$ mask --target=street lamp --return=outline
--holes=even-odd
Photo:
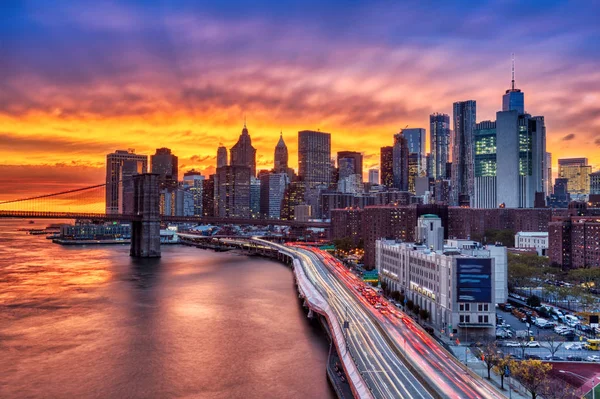
[[[559,373],[572,375],[573,376],[578,378],[584,382],[584,386],[588,381],[592,381],[596,379],[600,379],[600,377],[587,378],[576,373],[569,371],[563,370],[559,370]],[[595,389],[598,384],[594,384],[592,388],[592,399],[595,399]]]

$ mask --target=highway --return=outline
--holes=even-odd
[[[357,299],[341,282],[332,275],[316,254],[308,250],[300,248],[293,248],[293,252],[300,259],[307,277],[328,302],[340,320],[349,320],[349,326],[347,337],[347,342],[356,364],[375,398],[417,398],[424,399],[433,397],[411,372],[395,353],[393,349],[381,334],[372,318],[366,313]]]
[[[328,273],[335,274],[336,278],[328,281],[343,282],[343,289],[338,289],[349,294],[343,298],[353,303],[360,302],[360,306],[354,306],[357,312],[369,312],[378,322],[395,344],[394,351],[400,351],[404,357],[408,359],[417,372],[428,379],[430,386],[434,386],[437,392],[443,392],[443,397],[456,398],[502,398],[506,397],[494,389],[481,379],[467,372],[464,365],[460,363],[409,317],[405,314],[389,304],[378,310],[361,294],[360,287],[365,287],[362,282],[336,259],[326,252],[315,249],[305,249],[304,252],[310,252],[314,263],[322,265],[314,268],[327,268]],[[373,332],[380,334],[377,330]]]

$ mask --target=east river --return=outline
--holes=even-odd
[[[323,331],[314,323],[309,323],[299,304],[291,270],[282,264],[259,258],[251,258],[232,253],[219,253],[181,246],[163,246],[162,258],[154,260],[134,260],[129,257],[129,245],[107,246],[61,247],[42,236],[29,236],[17,228],[43,228],[52,221],[37,220],[35,224],[14,220],[2,220],[0,224],[0,398],[333,398],[334,394],[327,382],[325,370],[329,345]]]

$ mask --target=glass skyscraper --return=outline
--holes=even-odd
[[[453,119],[454,127],[452,161],[452,182],[451,205],[468,206],[474,193],[474,154],[473,137],[476,121],[476,101],[472,100],[453,103]]]
[[[450,124],[449,115],[436,113],[431,115],[430,116],[430,151],[432,175],[430,176],[437,180],[437,179],[446,179],[446,164],[450,161],[449,156],[450,132]]]

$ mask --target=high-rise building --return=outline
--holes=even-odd
[[[268,173],[270,174],[265,174],[260,177],[260,214],[264,217],[277,219],[281,218],[281,209],[285,191],[289,182],[289,178],[287,173]]]
[[[148,159],[146,155],[135,154],[135,150],[117,150],[115,153],[107,154],[106,173],[106,200],[105,204],[107,214],[131,214],[133,211],[133,175],[143,173],[147,173],[148,165]]]
[[[449,157],[450,139],[450,125],[449,116],[446,114],[435,113],[430,115],[430,139],[431,169],[432,173],[430,176],[437,180],[437,179],[446,179],[446,164],[450,161]]]
[[[503,96],[502,101],[502,111],[517,111],[518,114],[525,114],[524,101],[524,93],[519,89],[515,89],[515,81],[514,58],[513,54],[512,65],[512,75],[511,88],[507,90]]]
[[[215,173],[203,181],[202,196],[202,206],[203,216],[211,217],[215,216]]]
[[[476,123],[476,101],[472,100],[456,102],[453,105],[453,124],[454,122],[452,161],[452,169],[451,202],[454,205],[469,205],[474,193],[474,157],[473,134]]]
[[[393,176],[394,182],[393,187],[401,191],[408,191],[409,185],[409,150],[407,141],[402,132],[394,135],[393,155]]]
[[[201,173],[194,170],[190,170],[184,174],[183,185],[184,190],[189,191],[192,195],[194,207],[193,216],[203,216],[203,189],[205,177]]]
[[[159,184],[161,189],[166,188],[172,189],[177,187],[178,181],[178,157],[173,154],[169,148],[158,148],[153,156],[151,154],[151,172],[159,174]]]
[[[359,175],[362,182],[363,166],[363,157],[362,153],[353,151],[339,151],[337,154],[337,161],[339,167],[341,159],[352,159],[353,169],[353,174]],[[340,171],[340,178],[342,177]]]
[[[549,197],[549,206],[552,208],[567,208],[571,200],[569,192],[567,187],[568,183],[568,178],[555,178],[552,194]]]
[[[302,181],[292,181],[287,187],[285,191],[282,203],[281,214],[281,219],[288,220],[294,220],[294,208],[299,205],[304,204],[305,192],[305,187]]]
[[[558,175],[559,177],[568,179],[568,191],[572,196],[577,197],[584,195],[589,194],[590,190],[590,175],[592,171],[591,165],[588,165],[588,158],[569,158],[567,159],[558,159]]]
[[[379,181],[379,169],[373,168],[371,169],[369,169],[368,176],[368,182],[371,184],[380,184]]]
[[[548,197],[553,192],[552,171],[552,155],[550,152],[546,152],[546,159],[545,168],[546,174],[545,172],[544,180],[546,188],[545,196]]]
[[[595,171],[597,172],[594,172],[589,175],[590,181],[590,194],[596,195],[600,195],[600,171]]]
[[[496,199],[496,192],[497,188],[496,179],[497,162],[496,157],[496,122],[488,121],[477,123],[474,132],[474,195],[472,203],[474,208],[494,208],[498,206]]]
[[[387,146],[385,147],[381,147],[380,152],[380,173],[381,185],[382,185],[388,188],[392,188],[394,184],[393,171],[393,146]]]
[[[497,170],[497,204],[509,208],[529,208],[534,207],[536,193],[544,193],[548,190],[544,178],[546,172],[546,130],[543,116],[533,117],[527,114],[520,114],[515,110],[498,112],[496,124]]]
[[[288,150],[282,136],[282,132],[281,131],[279,140],[275,148],[274,155],[274,168],[275,172],[287,172],[288,166]]]
[[[401,130],[408,143],[409,154],[415,154],[414,157],[416,157],[417,173],[415,177],[424,175],[426,172],[426,129],[422,128],[406,128]]]
[[[230,150],[230,166],[242,166],[250,168],[251,176],[256,176],[256,149],[252,145],[249,133],[245,123],[238,141]]]
[[[228,161],[227,148],[222,145],[220,145],[217,150],[217,168],[223,167],[228,165]]]
[[[329,188],[331,181],[331,134],[323,132],[305,130],[298,132],[298,150],[299,176],[305,187],[305,200],[307,204],[311,205],[313,210],[317,210],[316,214],[319,214],[318,207],[319,191]]]
[[[251,206],[251,169],[246,166],[225,166],[217,169],[215,177],[215,188],[216,216],[223,217],[232,217],[249,218],[251,214],[250,204]]]
[[[254,176],[250,176],[250,217],[255,218],[260,217],[260,209],[261,187],[261,180]]]

